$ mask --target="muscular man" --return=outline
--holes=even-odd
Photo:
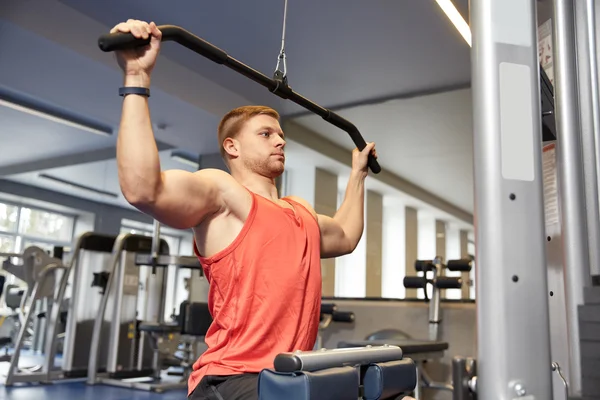
[[[194,251],[200,260],[209,283],[209,306],[214,320],[206,336],[207,350],[195,363],[189,381],[189,399],[257,399],[257,375],[263,368],[271,368],[277,353],[313,349],[320,319],[321,283],[320,258],[341,256],[353,251],[363,234],[364,182],[367,175],[367,154],[376,152],[372,142],[361,152],[355,149],[352,159],[352,170],[342,205],[333,218],[317,214],[305,200],[295,197],[279,198],[274,180],[284,172],[285,140],[276,111],[268,107],[248,106],[235,109],[224,116],[217,130],[221,153],[230,173],[214,169],[205,169],[193,173],[177,170],[161,171],[158,153],[153,135],[147,95],[125,94],[117,146],[118,173],[122,192],[129,203],[164,224],[179,229],[193,229],[195,240]],[[117,52],[117,60],[124,73],[124,87],[150,88],[151,74],[160,50],[161,33],[154,23],[130,20],[114,27],[111,32],[131,32],[135,37],[151,38],[150,44],[142,49]]]

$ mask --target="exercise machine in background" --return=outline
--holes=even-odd
[[[202,271],[197,257],[170,255],[167,242],[160,239],[160,225],[155,220],[153,237],[126,233],[119,235],[114,242],[106,276],[102,283],[102,297],[94,320],[87,372],[87,381],[89,385],[103,384],[157,392],[187,388],[187,380],[170,381],[161,373],[169,367],[189,367],[189,360],[184,361],[173,357],[179,348],[181,335],[205,336],[205,332],[187,332],[185,327],[204,327],[208,329],[209,324],[195,323],[195,319],[201,320],[206,314],[197,318],[182,314],[179,321],[164,321],[168,266],[174,266]],[[183,312],[187,313],[191,309],[182,307]]]
[[[38,319],[37,312],[39,305],[43,303],[48,307],[61,307],[60,303],[56,303],[54,297],[54,288],[61,274],[66,268],[60,258],[51,256],[44,250],[36,246],[31,246],[24,249],[22,253],[1,253],[0,257],[6,257],[2,264],[3,269],[25,283],[26,287],[23,291],[19,308],[17,314],[18,324],[17,338],[3,338],[2,342],[6,347],[12,344],[13,350],[11,355],[6,354],[4,358],[9,360],[9,366],[5,378],[5,385],[9,386],[21,382],[26,383],[48,381],[52,372],[45,368],[46,363],[28,366],[24,366],[21,358],[22,352],[26,347],[28,341],[32,347],[34,335],[41,335],[41,339],[50,340],[43,327],[33,328]]]

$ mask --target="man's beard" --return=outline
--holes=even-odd
[[[264,159],[244,160],[244,167],[260,175],[274,179],[280,176],[284,171],[284,162],[274,160],[270,158],[268,159]]]

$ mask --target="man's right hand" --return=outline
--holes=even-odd
[[[160,49],[162,34],[154,22],[149,23],[142,21],[130,19],[126,22],[121,23],[112,28],[110,32],[113,33],[119,32],[126,33],[130,33],[137,38],[148,39],[146,38],[151,37],[150,45],[134,49],[115,51],[118,63],[125,75],[126,85],[131,84],[131,85],[148,87],[150,83],[150,76],[156,62]]]

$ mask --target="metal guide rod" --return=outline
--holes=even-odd
[[[157,260],[159,255],[160,247],[160,239],[161,241],[160,232],[160,223],[155,219],[153,223],[153,234],[151,248],[151,255],[153,260]]]
[[[588,52],[592,55],[589,59],[590,65],[590,81],[592,104],[593,126],[595,141],[596,173],[600,175],[600,100],[598,70],[598,62],[596,57],[597,53],[596,28],[596,21],[595,0],[586,0],[586,12],[588,36]],[[600,265],[591,265],[591,272],[595,275],[600,275]]]
[[[554,17],[553,22],[554,40],[555,96],[557,135],[557,166],[558,184],[560,188],[559,194],[564,261],[567,321],[569,336],[568,341],[570,357],[569,380],[571,393],[579,393],[581,389],[581,379],[578,306],[583,304],[583,287],[588,285],[591,280],[586,208],[586,202],[582,156],[582,145],[577,77],[577,56],[574,20],[574,0],[554,0]]]
[[[526,395],[536,399],[552,399],[552,385],[548,301],[546,274],[545,235],[541,155],[542,135],[537,37],[536,0],[472,0],[470,12],[473,37],[472,58],[472,84],[473,102],[476,255],[477,263],[485,267],[477,269],[477,295],[478,349],[477,398],[489,400],[506,400]],[[535,324],[530,323],[534,314]]]
[[[599,140],[600,119],[598,89],[598,78],[596,54],[596,48],[595,9],[594,0],[575,1],[575,21],[577,48],[578,86],[579,92],[582,150],[586,195],[585,199],[586,203],[589,254],[590,262],[590,271],[594,274],[600,274],[600,214],[598,190]]]

